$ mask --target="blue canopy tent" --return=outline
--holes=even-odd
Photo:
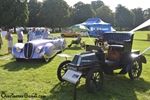
[[[80,23],[83,25],[87,27],[88,29],[89,27],[90,32],[89,30],[89,35],[92,36],[103,35],[103,33],[107,32],[111,32],[111,24],[109,23],[107,23],[103,21],[99,18],[90,18],[85,21],[86,22]]]

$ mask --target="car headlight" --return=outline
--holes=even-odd
[[[37,47],[36,50],[37,53],[40,53],[41,51],[41,47]]]
[[[22,49],[19,47],[17,47],[16,50],[17,52],[21,52]]]

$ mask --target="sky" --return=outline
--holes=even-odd
[[[105,5],[109,6],[110,9],[114,11],[115,11],[115,6],[116,8],[118,4],[122,4],[120,5],[124,6],[130,10],[131,9],[140,7],[141,8],[144,10],[148,8],[150,8],[150,3],[149,2],[150,0],[100,0],[103,1]],[[89,5],[91,2],[92,1],[98,1],[96,0],[63,0],[66,1],[68,5],[72,6],[78,2],[80,1],[86,4],[88,3]]]

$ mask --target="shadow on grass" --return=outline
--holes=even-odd
[[[82,48],[78,45],[73,45],[72,47],[68,48],[65,49],[67,50],[82,50]]]
[[[143,93],[149,90],[150,88],[150,83],[145,81],[143,78],[141,78],[137,80],[131,80],[124,76],[106,76],[104,82],[104,83],[101,90],[100,91],[93,94],[92,93],[88,93],[86,89],[85,83],[81,84],[82,85],[77,86],[76,93],[76,100],[111,100],[109,99],[116,100],[129,100],[127,99],[134,100],[138,100],[136,92],[141,93]],[[59,83],[55,85],[55,87],[50,90],[50,95],[44,98],[41,99],[44,100],[74,100],[74,84],[67,82],[63,82],[65,83]],[[147,99],[149,98],[144,98]]]
[[[150,56],[150,54],[143,54],[146,56]]]
[[[10,55],[8,54],[10,53],[5,53],[7,54],[0,54],[0,56]]]
[[[150,42],[149,40],[143,39],[135,39],[133,40],[141,41],[145,41]]]
[[[35,69],[40,67],[51,62],[53,59],[52,57],[49,62],[45,62],[44,59],[36,59],[26,60],[22,60],[18,62],[15,60],[4,65],[0,66],[0,67],[4,67],[5,70],[12,71],[18,71],[22,69],[27,70],[31,68],[34,68]],[[13,57],[12,59],[14,59]]]

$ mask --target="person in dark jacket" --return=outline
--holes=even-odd
[[[69,49],[72,45],[73,44],[80,44],[81,40],[82,40],[81,35],[78,35],[78,38],[76,40],[72,40],[71,43],[68,45]]]

